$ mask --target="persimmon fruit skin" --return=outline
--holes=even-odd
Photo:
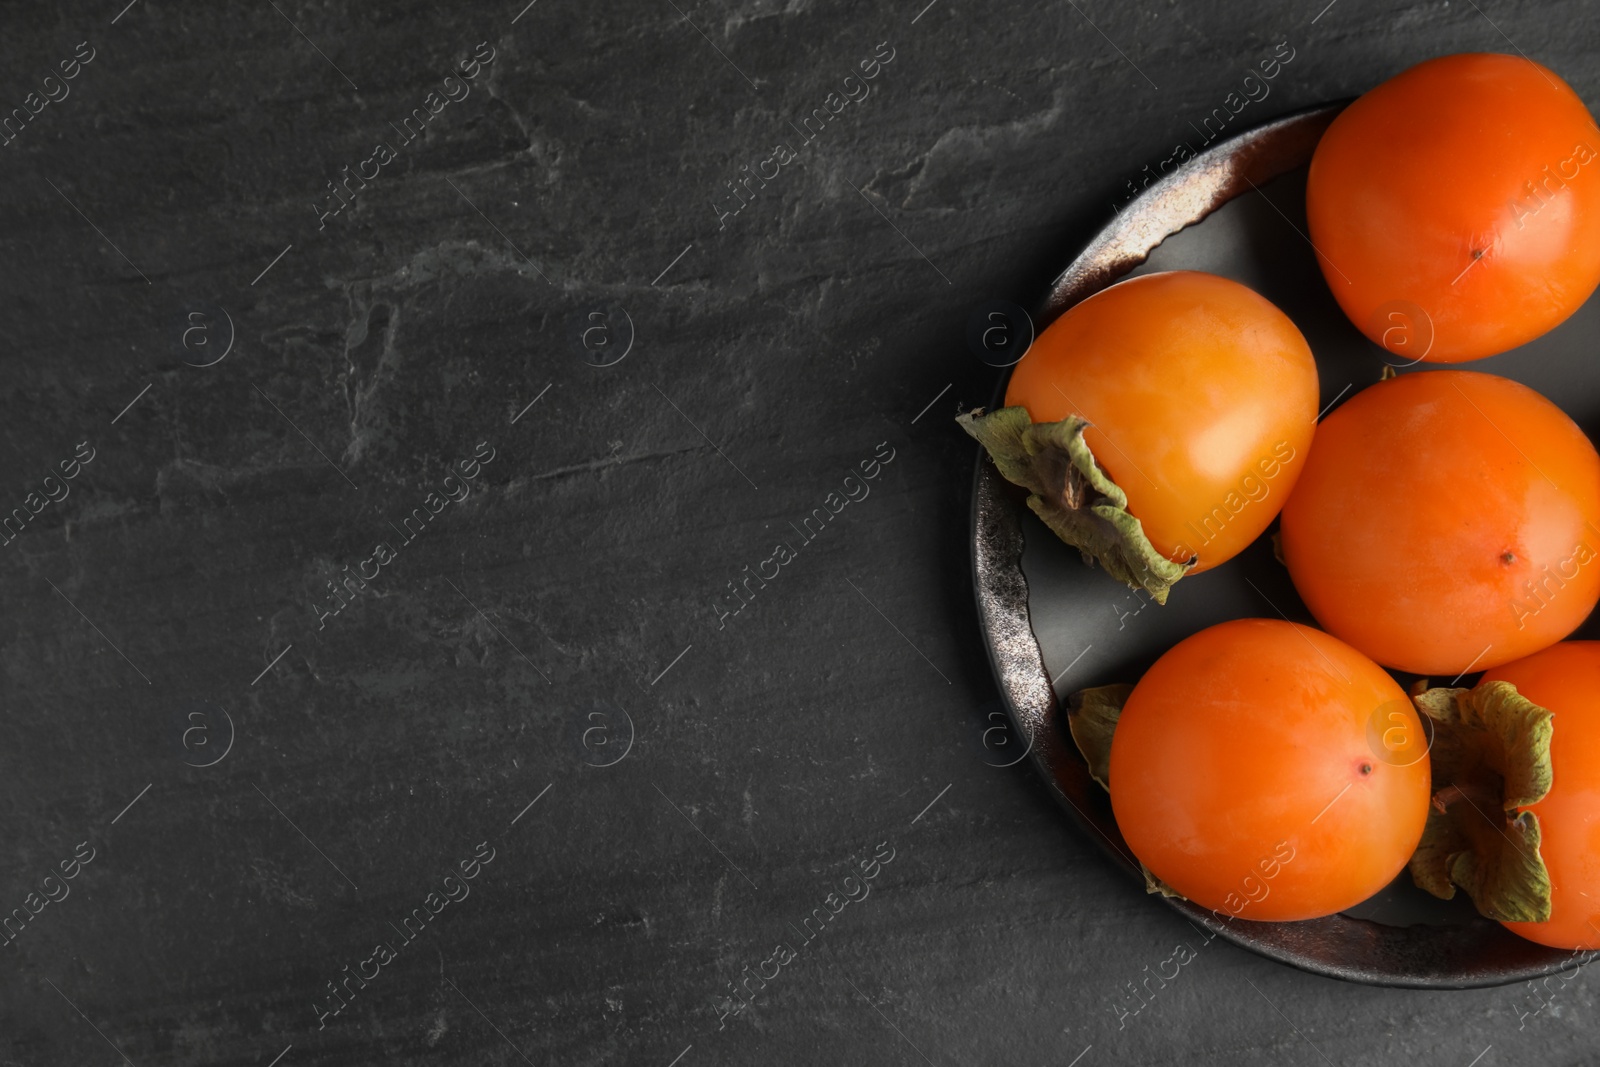
[[[1054,422],[1076,414],[1092,424],[1083,434],[1096,459],[1127,496],[1127,510],[1141,521],[1146,536],[1162,555],[1179,562],[1198,557],[1191,574],[1205,571],[1238,554],[1262,533],[1288,498],[1312,441],[1318,407],[1318,377],[1311,351],[1295,324],[1269,301],[1240,283],[1202,272],[1176,271],[1131,277],[1072,307],[1040,334],[1011,375],[1004,404],[1025,406],[1033,423]]]
[[[1324,419],[1294,493],[1282,512],[1280,547],[1300,597],[1323,628],[1388,667],[1445,678],[1515,660],[1553,644],[1571,633],[1600,601],[1600,457],[1578,426],[1553,403],[1525,385],[1492,375],[1453,369],[1409,372],[1366,388]]]
[[[1454,363],[1494,355],[1528,342],[1561,323],[1600,285],[1600,137],[1583,100],[1552,71],[1521,56],[1461,53],[1424,61],[1369,91],[1336,116],[1315,150],[1308,177],[1306,200],[1309,235],[1329,287],[1346,314],[1372,341],[1407,360]]]
[[[1523,696],[1554,713],[1550,755],[1553,773],[1551,789],[1543,799],[1527,808],[1540,819],[1541,852],[1551,879],[1552,918],[1542,923],[1504,923],[1506,927],[1524,938],[1552,947],[1574,949],[1600,949],[1600,641],[1567,641],[1486,673],[1483,680],[1510,681]]]
[[[1246,619],[1220,623],[1189,637],[1164,654],[1135,686],[1122,711],[1111,742],[1110,788],[1115,819],[1130,849],[1158,878],[1189,899],[1222,915],[1255,920],[1301,920],[1331,914],[1363,901],[1388,884],[1405,866],[1420,838],[1430,798],[1429,763],[1423,729],[1405,692],[1382,668],[1348,645],[1318,630],[1280,620]],[[1374,739],[1395,730],[1401,745],[1374,745]]]

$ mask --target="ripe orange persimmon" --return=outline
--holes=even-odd
[[[1552,71],[1523,57],[1497,54],[1463,54],[1436,58],[1414,66],[1361,96],[1334,120],[1316,148],[1309,172],[1306,201],[1310,236],[1329,287],[1352,322],[1376,343],[1405,358],[1452,363],[1500,353],[1546,333],[1571,315],[1600,284],[1600,136],[1581,98]]]
[[[1033,423],[1052,423],[1075,415],[1089,421],[1082,437],[1113,482],[1127,495],[1126,508],[1160,556],[1177,563],[1195,559],[1191,574],[1207,570],[1243,551],[1270,523],[1292,490],[1313,437],[1318,405],[1318,378],[1311,351],[1293,322],[1271,303],[1242,284],[1209,273],[1177,271],[1133,277],[1087,298],[1044,330],[1014,370],[1006,392],[1006,406],[1022,406]]]
[[[1552,947],[1600,949],[1600,895],[1587,892],[1600,885],[1600,641],[1573,641],[1560,644],[1487,673],[1482,681],[1509,681],[1521,695],[1554,714],[1550,746],[1552,784],[1544,798],[1522,810],[1534,812],[1540,823],[1539,853],[1549,871],[1551,916],[1546,922],[1513,922],[1504,924],[1518,935]]]
[[[1282,513],[1282,554],[1301,597],[1323,628],[1385,665],[1421,674],[1451,676],[1508,662],[1553,644],[1577,627],[1600,600],[1600,457],[1582,431],[1554,404],[1525,385],[1483,373],[1444,370],[1406,373],[1361,391],[1323,420],[1298,485]]]
[[[1247,618],[1215,625],[1180,642],[1155,663],[1128,695],[1111,740],[1109,783],[1115,819],[1131,850],[1155,876],[1188,899],[1223,914],[1257,920],[1297,920],[1327,915],[1357,904],[1382,888],[1404,868],[1422,833],[1431,794],[1426,736],[1406,693],[1382,668],[1348,645],[1322,632],[1285,621]]]

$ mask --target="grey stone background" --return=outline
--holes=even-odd
[[[1448,993],[1386,991],[1312,978],[1215,942],[1125,1026],[1111,1009],[1192,930],[1125,880],[1060,813],[1026,765],[998,771],[982,740],[995,695],[971,605],[966,519],[974,448],[949,422],[959,407],[987,401],[997,377],[963,345],[967,311],[989,297],[1029,302],[1138,181],[1285,40],[1296,56],[1238,126],[1358,92],[1427,56],[1462,50],[1526,51],[1600,103],[1595,10],[1584,3],[1020,3],[671,0],[620,3],[109,2],[7,7],[0,109],[45,104],[0,151],[0,314],[5,324],[0,509],[43,506],[3,552],[0,912],[32,915],[0,952],[0,1064],[920,1064],[1575,1064],[1593,1061],[1595,981],[1581,973],[1543,1011],[1527,987]],[[740,1014],[719,1019],[731,983],[766,959],[880,847],[894,858]],[[894,459],[736,615],[730,589],[874,453]],[[495,59],[407,145],[391,129],[483,41]],[[894,57],[807,145],[793,128],[881,46]],[[725,186],[781,142],[798,154],[735,216]],[[327,185],[382,140],[396,156],[333,217]],[[396,554],[335,616],[327,587],[381,542]],[[329,991],[383,941],[399,948],[337,1015]],[[447,486],[469,489],[405,545],[394,526]],[[447,885],[466,891],[406,941],[398,925]],[[83,41],[94,55],[69,83],[43,82]],[[94,456],[69,482],[43,482],[86,441]],[[483,443],[495,456],[466,483],[444,479]],[[470,883],[443,879],[492,849]],[[76,850],[92,860],[46,884]]]

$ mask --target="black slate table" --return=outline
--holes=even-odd
[[[970,311],[990,298],[1027,302],[1130,194],[1226,106],[1233,129],[1359,91],[1425,57],[1458,50],[1524,51],[1600,105],[1597,12],[1585,3],[1114,3],[853,5],[833,0],[474,4],[116,1],[8,9],[0,81],[0,297],[5,333],[0,759],[0,1064],[938,1064],[1575,1064],[1593,1061],[1596,983],[1583,971],[1540,987],[1401,993],[1308,977],[1215,942],[1164,984],[1146,982],[1194,932],[1128,882],[1057,810],[1026,764],[1003,770],[984,738],[997,705],[971,602],[966,523],[974,449],[950,416],[989,399],[997,376],[964,342]],[[1264,94],[1243,78],[1272,57],[1282,63]],[[1155,995],[1133,1016],[1131,983]]]

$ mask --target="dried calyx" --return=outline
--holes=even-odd
[[[1458,886],[1466,891],[1480,913],[1496,921],[1541,922],[1551,918],[1549,873],[1540,854],[1540,826],[1536,814],[1522,809],[1544,798],[1552,782],[1550,748],[1554,714],[1524,698],[1510,682],[1489,681],[1470,688],[1427,688],[1424,681],[1412,689],[1415,706],[1434,724],[1434,740],[1430,752],[1434,797],[1422,838],[1409,864],[1416,885],[1438,897],[1450,900]]]
[[[1126,510],[1126,496],[1099,464],[1082,436],[1089,423],[1077,415],[1052,423],[1032,423],[1024,406],[1011,406],[986,414],[980,409],[958,416],[957,423],[986,449],[1003,478],[1029,491],[1028,505],[1060,539],[1079,549],[1087,563],[1097,563],[1114,577],[1164,604],[1171,586],[1195,564],[1195,559],[1177,563],[1162,555],[1147,538],[1140,521]]]
[[[1134,687],[1126,682],[1076,691],[1068,698],[1067,717],[1069,732],[1088,765],[1092,777],[1109,792],[1109,773],[1112,738],[1123,707]]]

